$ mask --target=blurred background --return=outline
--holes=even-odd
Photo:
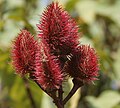
[[[100,73],[99,80],[93,85],[86,85],[76,92],[76,93],[66,106],[66,108],[120,108],[120,0],[56,0],[63,6],[76,21],[80,27],[80,31],[82,34],[80,38],[80,43],[85,44],[89,44],[94,47],[99,55],[100,59]],[[50,98],[44,93],[40,89],[34,82],[28,80],[28,84],[26,85],[24,80],[17,75],[16,75],[14,70],[11,65],[10,53],[12,41],[17,35],[21,29],[25,28],[29,30],[33,34],[36,36],[38,32],[38,30],[36,26],[39,22],[41,14],[45,8],[51,1],[49,0],[0,0],[0,108],[53,108],[55,107]],[[64,84],[65,96],[72,86],[70,80]],[[33,104],[30,97],[34,100],[35,107]],[[31,90],[29,92],[27,87]]]

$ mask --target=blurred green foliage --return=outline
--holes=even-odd
[[[100,58],[100,66],[101,68],[100,73],[99,80],[95,82],[94,81],[95,85],[86,85],[80,89],[66,106],[66,108],[120,108],[120,0],[54,0],[61,3],[64,7],[77,22],[79,24],[81,36],[80,39],[81,44],[85,43],[95,47]],[[33,34],[37,35],[37,29],[36,25],[39,21],[41,13],[46,6],[50,1],[48,0],[0,0],[0,108],[32,108],[31,102],[28,94],[26,90],[26,86],[23,79],[16,75],[11,65],[10,53],[12,41],[19,32],[19,30],[25,28],[29,30]],[[53,108],[52,100],[45,94],[40,90],[38,86],[31,81],[28,81],[31,93],[34,100],[37,108],[44,108],[49,105],[49,108]],[[65,94],[69,91],[68,86],[71,87],[71,82],[65,82],[64,88]]]

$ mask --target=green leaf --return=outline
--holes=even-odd
[[[16,77],[16,78],[12,87],[10,91],[10,97],[12,101],[11,104],[12,107],[19,108],[23,108],[30,107],[30,102],[28,97],[27,96],[27,95],[24,83],[23,84],[22,78]]]
[[[76,6],[76,10],[77,10],[79,15],[83,20],[84,22],[89,24],[95,21],[95,17],[96,13],[97,2],[96,2],[92,0],[83,0],[79,2],[78,2]]]
[[[25,12],[24,7],[16,7],[10,10],[8,18],[9,18],[16,21],[23,21],[25,16]]]
[[[69,11],[74,7],[75,7],[76,3],[80,0],[74,0],[76,1],[72,0],[69,0],[66,5],[66,10]]]
[[[95,108],[112,108],[120,102],[120,94],[118,92],[110,90],[106,90],[108,91],[104,91],[98,98],[96,98],[92,96],[87,96],[86,99],[89,103],[90,104]]]
[[[115,56],[115,61],[114,65],[116,77],[117,79],[115,80],[120,80],[120,47],[119,49]]]

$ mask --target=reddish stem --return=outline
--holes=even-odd
[[[63,98],[63,90],[62,85],[61,85],[58,91],[58,96],[61,102],[62,102]]]
[[[76,79],[73,79],[74,86],[73,87],[67,96],[63,101],[63,105],[65,105],[67,102],[74,94],[82,85],[83,87],[83,83],[80,81]]]
[[[64,108],[62,104],[60,103],[63,101],[59,101],[61,100],[57,97],[56,96],[56,92],[48,92],[41,87],[40,84],[38,84],[36,80],[34,80],[37,85],[47,94],[53,99],[53,101],[58,108]]]
[[[64,108],[63,101],[63,90],[62,85],[61,85],[58,91],[58,94],[59,102],[62,106],[62,108]]]
[[[58,108],[64,108],[64,106],[60,100],[60,99],[56,97],[54,100],[54,102],[57,107]]]

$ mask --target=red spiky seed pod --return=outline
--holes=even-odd
[[[38,23],[38,27],[40,31],[39,36],[40,37],[45,40],[48,44],[52,53],[55,55],[66,55],[70,53],[75,49],[78,44],[79,33],[78,32],[78,25],[77,27],[76,23],[70,16],[66,11],[64,11],[62,7],[57,4],[59,3],[55,3],[53,2],[52,4],[48,5],[48,6],[44,12],[43,11],[42,17],[40,23],[39,25]]]
[[[63,77],[63,75],[62,75],[60,67],[59,62],[55,56],[50,54],[49,48],[46,46],[47,44],[44,45],[42,42],[41,42],[39,50],[36,54],[36,72],[34,72],[33,77],[34,75],[35,79],[37,82],[44,90],[51,91],[59,89],[60,85],[62,85]]]
[[[29,72],[34,71],[35,65],[35,53],[37,49],[37,42],[35,41],[33,36],[26,30],[21,30],[21,31],[16,38],[13,43],[12,51],[11,53],[12,59],[12,63],[16,71],[16,73],[21,75],[22,76]]]
[[[71,77],[76,78],[76,79],[81,81],[84,82],[90,82],[95,80],[98,78],[96,78],[98,75],[99,66],[98,57],[96,54],[95,50],[89,46],[85,45],[80,45],[82,46],[79,46],[73,56],[72,56],[70,61],[68,61],[67,68],[66,67],[67,71]]]

